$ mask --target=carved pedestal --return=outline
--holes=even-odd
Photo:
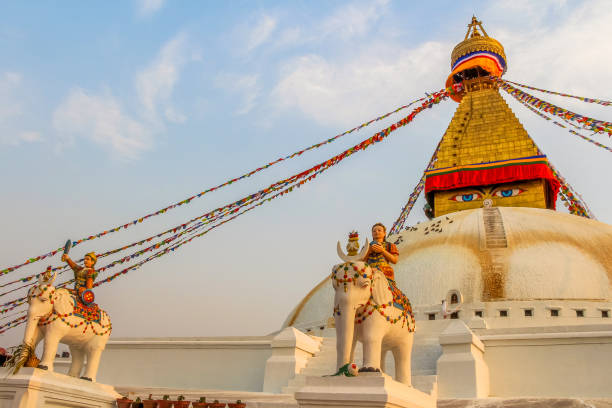
[[[360,407],[399,408],[436,408],[436,397],[422,392],[414,388],[395,381],[387,375],[379,373],[362,373],[357,377],[307,377],[305,387],[296,392],[295,397],[300,408],[312,407],[321,408]]]
[[[121,396],[109,385],[95,383],[61,374],[33,368],[22,368],[17,375],[11,375],[6,368],[1,368],[0,373],[0,408],[32,408],[55,407],[111,408],[116,406],[114,401]]]

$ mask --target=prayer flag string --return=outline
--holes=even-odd
[[[516,99],[521,100],[538,109],[545,112],[562,118],[566,120],[574,121],[580,124],[583,128],[588,129],[596,133],[606,133],[610,136],[612,136],[612,123],[599,120],[578,114],[542,100],[534,96],[516,88],[500,78],[496,77],[490,77],[491,79],[496,81],[501,88]]]
[[[552,164],[549,159],[548,164],[553,174],[560,184],[559,196],[564,205],[571,214],[582,216],[586,218],[595,219],[595,217],[584,200],[572,187]],[[565,126],[555,121],[545,114],[537,110],[522,100],[516,99],[523,105],[539,116],[549,121],[551,121],[558,126],[565,128]],[[578,135],[593,143],[598,144],[598,143],[591,139],[577,133],[570,129],[569,131]],[[537,145],[538,154],[543,154]],[[576,127],[573,123],[567,122],[573,126]],[[602,145],[605,149],[607,147]]]
[[[410,195],[408,201],[401,211],[400,215],[393,225],[390,231],[390,234],[396,234],[400,232],[404,226],[405,222],[425,185],[426,173],[428,170],[432,170],[437,160],[437,157],[442,140],[442,138],[436,147],[428,164],[428,165],[423,173],[421,178]]]
[[[283,190],[265,199],[258,198],[258,202],[239,212],[239,207],[222,215],[234,214],[231,217],[211,226],[204,231],[182,239],[174,245],[161,249],[138,263],[131,265],[101,281],[95,282],[94,287],[110,282],[120,276],[126,274],[130,271],[138,269],[144,264],[154,259],[174,251],[183,245],[190,242],[194,239],[202,236],[221,225],[276,198],[292,192],[295,188],[299,188],[304,184],[351,155],[383,140],[396,130],[410,123],[418,113],[446,99],[454,90],[446,89],[435,93],[419,107],[413,110],[410,114],[399,121],[371,137],[335,156],[328,160],[317,165],[306,171],[293,176],[289,178],[290,182],[283,184]],[[0,313],[5,313],[26,302],[24,297],[1,305],[3,306],[12,305],[12,307],[0,311]],[[0,327],[0,334],[11,328],[21,324],[18,318]],[[65,286],[75,280],[65,282],[60,286]],[[198,224],[191,232],[202,226]],[[302,175],[308,175],[308,177],[296,177]],[[104,267],[100,269],[108,269]]]
[[[152,217],[163,214],[170,210],[183,205],[190,204],[192,200],[199,198],[206,194],[219,189],[253,175],[283,161],[299,156],[304,153],[322,146],[333,142],[341,137],[370,125],[371,123],[385,119],[391,115],[407,108],[418,102],[425,100],[426,96],[415,100],[406,105],[401,106],[396,109],[376,118],[363,123],[362,124],[335,136],[283,157],[277,159],[240,176],[208,189],[176,203],[136,219],[130,222],[74,241],[72,246],[76,246],[84,242],[96,239],[143,222]],[[0,276],[6,274],[29,264],[54,256],[63,249],[63,246],[44,254],[29,258],[20,264],[5,268],[0,270]]]
[[[612,148],[611,148],[592,139],[577,132],[572,129],[569,129],[564,125],[558,122],[524,102],[523,100],[517,100],[522,104],[530,110],[542,118],[548,121],[552,121],[552,123],[562,128],[567,129],[571,133],[597,146],[612,152]],[[568,121],[564,119],[567,124],[573,127],[580,129],[580,128]]]
[[[599,104],[605,106],[612,106],[612,102],[598,99],[594,98],[589,98],[563,93],[552,91],[534,87],[527,85],[515,82],[505,79],[504,81],[518,86],[520,87],[538,91],[545,93],[550,94],[566,97],[574,98],[583,101],[583,102]]]

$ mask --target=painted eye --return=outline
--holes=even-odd
[[[480,199],[482,198],[481,194],[477,193],[468,193],[470,194],[465,194],[453,196],[451,200],[459,202],[469,202]]]
[[[518,188],[513,189],[499,190],[494,193],[495,198],[496,197],[500,197],[504,198],[516,196],[526,191],[519,188]]]

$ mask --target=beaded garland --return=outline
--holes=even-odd
[[[372,293],[372,284],[370,284],[370,297],[363,307],[363,311],[355,315],[355,324],[361,324],[367,317],[372,315],[376,311],[391,324],[402,323],[403,328],[405,324],[409,332],[415,332],[415,321],[410,302],[406,296],[387,278],[388,286],[388,290],[392,291],[393,300],[381,305],[375,303]],[[360,276],[373,282],[373,273],[367,274],[366,272],[367,266],[360,268],[351,262],[347,262],[336,267],[333,271],[331,277],[338,285],[343,284],[345,293],[347,290],[347,283],[355,283]],[[394,308],[402,312],[396,317],[392,317],[389,312],[385,313],[386,308]],[[340,316],[341,312],[337,305],[334,309],[334,315]],[[341,278],[337,276],[339,271],[345,271]]]
[[[94,307],[89,307],[91,313],[83,313],[83,309],[88,307],[83,305],[82,309],[77,307],[78,303],[75,298],[75,306],[72,312],[63,314],[57,313],[53,308],[48,316],[43,317],[38,321],[38,326],[45,326],[55,322],[58,318],[64,323],[71,328],[78,328],[84,326],[83,333],[85,333],[89,327],[96,336],[103,336],[112,332],[112,325],[106,312],[99,309],[97,305],[94,305],[97,312],[94,312]],[[49,284],[38,287],[39,293],[35,292],[28,296],[28,300],[35,297],[42,299],[43,295],[49,300],[52,306],[54,303],[53,297],[56,291],[54,287]],[[72,323],[66,319],[73,316],[80,318],[78,323]],[[101,325],[102,314],[109,320],[108,325]],[[96,330],[96,325],[100,327],[100,331]]]
[[[365,279],[372,279],[372,274],[368,275],[365,273],[367,266],[365,266],[361,269],[352,263],[348,262],[337,266],[333,271],[330,279],[335,280],[338,285],[341,283],[344,285],[344,291],[347,292],[347,283],[354,283],[356,279],[361,276]],[[341,269],[345,271],[342,278],[337,278],[337,272]],[[349,278],[349,269],[354,270],[352,274]]]

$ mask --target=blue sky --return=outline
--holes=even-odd
[[[0,20],[0,175],[3,199],[0,203],[0,263],[3,268],[57,247],[66,240],[96,233],[158,209],[304,147],[330,137],[442,87],[448,73],[451,50],[462,38],[473,13],[484,21],[486,32],[503,43],[508,59],[507,78],[545,88],[609,100],[611,9],[606,1],[420,2],[369,1],[215,2],[144,0],[100,3],[66,2],[5,2]],[[96,290],[98,301],[112,316],[115,336],[214,335],[264,334],[278,329],[287,314],[311,288],[327,274],[335,259],[335,242],[353,228],[365,235],[376,220],[392,225],[449,122],[456,105],[446,101],[379,145],[354,156],[298,191],[263,206],[174,253]],[[604,177],[612,172],[608,153],[544,122],[521,106],[506,98],[527,130],[603,222],[612,222],[611,195]],[[325,159],[358,142],[402,116],[352,134],[331,145],[274,168],[123,233],[75,249],[75,257],[91,250],[102,252],[133,241],[250,193]],[[544,97],[563,106],[606,120],[612,120],[611,110],[564,99]],[[0,343],[14,344],[22,333],[20,328],[1,336]],[[38,263],[13,274],[15,278],[40,271],[47,264]],[[420,199],[409,222],[424,220]],[[607,137],[593,136],[609,146]]]

